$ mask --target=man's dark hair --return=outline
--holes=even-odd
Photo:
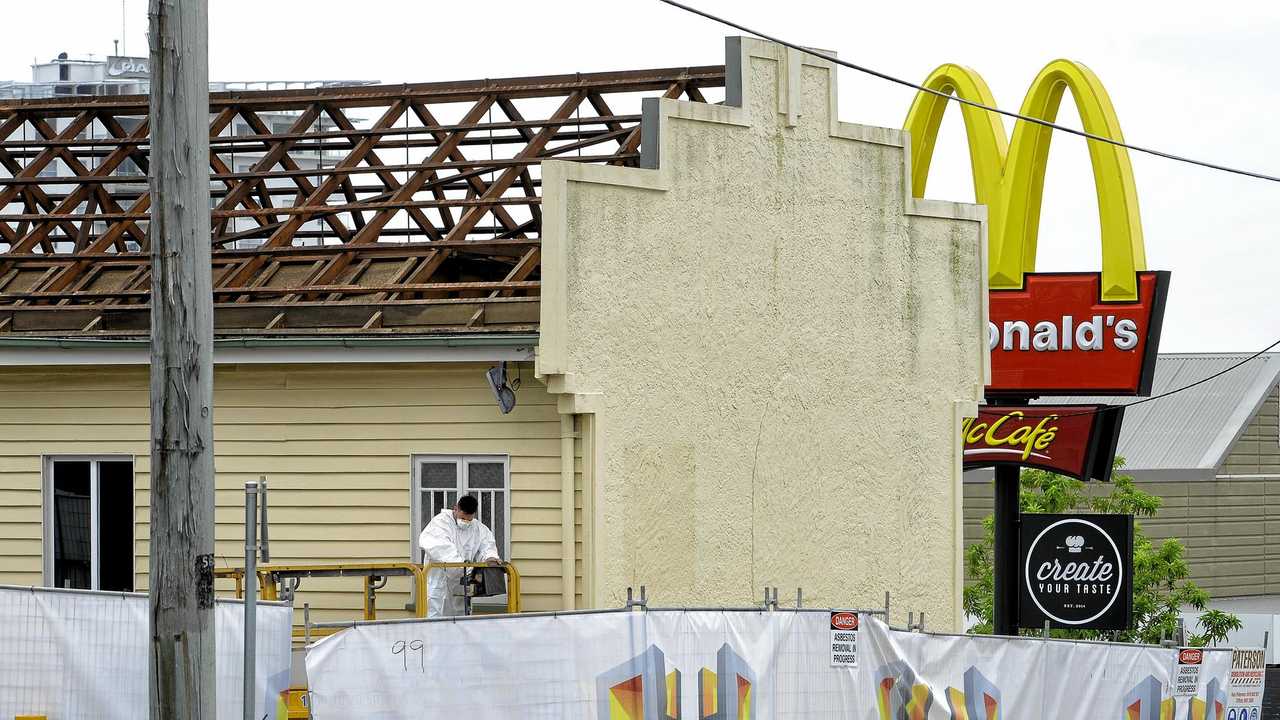
[[[468,494],[460,497],[457,502],[457,506],[460,511],[469,515],[474,515],[478,509],[478,501],[475,496]]]

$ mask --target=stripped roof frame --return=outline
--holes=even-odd
[[[724,88],[724,66],[698,67],[457,82],[211,94],[210,103],[211,234],[216,334],[222,336],[531,332],[538,324],[542,160],[550,159],[637,166],[641,139],[639,97],[666,97],[708,102],[703,90]],[[131,96],[0,102],[0,336],[75,337],[136,337],[148,335],[150,286],[147,97]]]

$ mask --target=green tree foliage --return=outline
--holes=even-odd
[[[1182,543],[1173,537],[1156,544],[1146,537],[1136,518],[1153,516],[1160,507],[1161,499],[1138,488],[1132,477],[1118,473],[1124,460],[1117,457],[1112,482],[1106,495],[1089,494],[1083,481],[1036,469],[1024,469],[1021,474],[1020,504],[1023,513],[1095,512],[1131,514],[1135,516],[1134,547],[1134,625],[1127,630],[1117,633],[1106,633],[1106,637],[1121,641],[1155,644],[1174,635],[1181,607],[1188,606],[1200,612],[1199,623],[1204,632],[1188,637],[1190,644],[1200,646],[1221,642],[1229,632],[1240,628],[1241,622],[1235,615],[1215,610],[1207,610],[1208,594],[1191,581]],[[992,632],[994,574],[993,569],[994,517],[984,518],[984,540],[966,549],[966,572],[972,581],[964,593],[964,610],[979,621],[970,632],[985,634]],[[1056,638],[1100,639],[1105,634],[1099,631],[1065,631],[1052,631]]]

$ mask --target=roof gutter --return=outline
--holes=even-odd
[[[453,335],[397,337],[375,336],[305,336],[217,338],[214,342],[214,360],[216,364],[369,362],[478,362],[531,360],[538,342],[537,333]],[[149,339],[50,338],[46,337],[0,337],[0,366],[53,365],[133,365],[150,363]]]
[[[215,348],[297,347],[345,347],[352,348],[375,347],[504,347],[537,344],[538,336],[535,332],[526,334],[454,335],[398,337],[360,336],[305,336],[216,338],[214,342]],[[60,349],[149,347],[149,340],[140,338],[116,339],[84,338],[8,337],[0,336],[0,351],[9,348],[56,348]]]

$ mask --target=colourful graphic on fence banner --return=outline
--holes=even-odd
[[[846,720],[1014,720],[1051,717],[1060,720],[1224,720],[1231,651],[1204,651],[1194,696],[1173,698],[1170,691],[1177,652],[1165,648],[901,632],[866,614],[857,615],[857,666],[832,666],[832,631],[853,632],[845,611],[807,610],[798,611],[683,611],[609,612],[539,617],[471,619],[464,623],[400,622],[355,627],[319,642],[306,656],[315,719],[403,720],[422,717],[464,717],[473,720],[520,718],[572,718],[580,720],[762,720],[784,716]]]
[[[667,669],[664,653],[656,646],[650,646],[645,652],[596,677],[597,719],[602,720],[680,720],[684,717],[695,717],[701,720],[755,720],[756,716],[752,704],[752,692],[756,683],[754,672],[729,645],[725,643],[715,655],[715,670],[704,666],[696,671],[698,685],[696,715],[682,712],[681,674],[679,669]]]

